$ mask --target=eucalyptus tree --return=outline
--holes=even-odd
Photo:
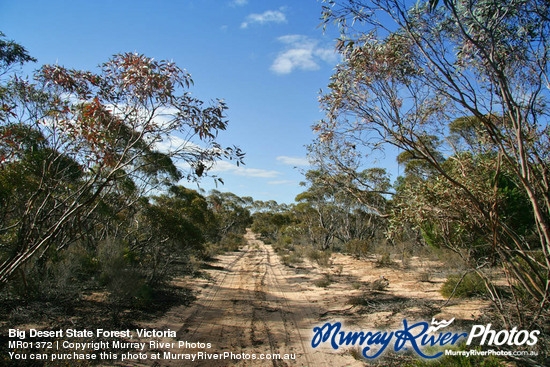
[[[248,197],[242,198],[230,192],[221,192],[217,190],[212,190],[207,198],[210,208],[215,215],[218,222],[218,228],[219,236],[223,238],[224,237],[231,233],[236,234],[244,234],[247,228],[252,222],[250,210],[247,208],[251,203]]]
[[[171,62],[155,60],[140,54],[127,53],[114,56],[100,67],[98,72],[75,70],[56,65],[45,65],[35,74],[36,84],[14,77],[3,86],[2,103],[4,110],[0,127],[0,195],[2,202],[0,230],[3,245],[0,251],[0,283],[6,283],[15,272],[32,259],[45,256],[74,242],[81,227],[112,195],[130,190],[134,193],[127,197],[126,207],[155,189],[180,179],[197,180],[205,176],[215,160],[223,158],[242,160],[243,153],[236,147],[223,148],[216,141],[217,132],[226,129],[225,104],[221,99],[207,104],[191,95],[189,89],[193,82],[189,74]]]
[[[186,264],[192,255],[199,254],[207,241],[215,241],[218,230],[218,224],[214,214],[210,209],[206,198],[197,192],[182,186],[171,186],[166,193],[152,197],[152,203],[144,203],[141,210],[133,217],[135,225],[129,227],[134,230],[128,237],[130,245],[129,249],[138,254],[142,261],[148,263],[143,267],[146,274],[148,283],[160,283],[174,275],[177,270],[176,264]]]
[[[385,226],[387,200],[384,195],[388,193],[390,186],[385,170],[374,168],[357,172],[347,168],[345,173],[337,174],[328,170],[326,164],[317,162],[321,169],[307,171],[305,175],[307,182],[302,184],[307,187],[305,191],[298,195],[295,200],[299,203],[293,208],[297,218],[306,229],[312,242],[323,250],[347,243],[352,240],[371,240],[377,232],[381,232]],[[365,190],[366,185],[372,190]]]
[[[313,127],[320,134],[317,144],[330,151],[346,154],[327,154],[325,158],[334,163],[336,157],[341,161],[351,157],[364,163],[375,151],[392,146],[405,153],[404,161],[415,164],[424,177],[417,176],[427,197],[439,192],[439,200],[423,201],[412,192],[401,208],[420,221],[428,215],[453,216],[467,224],[474,222],[480,237],[491,246],[507,274],[511,275],[510,288],[516,299],[517,317],[522,322],[537,322],[547,309],[550,295],[550,200],[548,102],[550,84],[548,74],[550,43],[550,4],[545,1],[452,0],[423,2],[403,2],[395,0],[351,0],[347,1],[326,1],[323,12],[324,24],[336,23],[342,33],[337,48],[343,59],[331,79],[330,90],[320,98],[327,117]],[[520,201],[528,204],[534,236],[527,235],[511,225],[503,203],[511,200],[506,190],[514,190]],[[460,144],[450,122],[471,119],[469,129],[463,129]],[[493,287],[491,294],[496,305],[502,310],[502,302]],[[503,311],[503,320],[508,323],[508,313]],[[484,266],[481,260],[475,267]]]

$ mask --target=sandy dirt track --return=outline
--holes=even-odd
[[[310,347],[312,329],[318,322],[319,309],[313,306],[301,289],[288,283],[285,279],[290,275],[271,247],[256,239],[255,235],[250,232],[245,236],[248,244],[238,252],[220,256],[218,261],[211,266],[212,279],[207,282],[212,285],[202,284],[204,288],[195,303],[189,307],[179,307],[170,311],[162,320],[158,320],[153,324],[144,326],[164,330],[169,329],[177,331],[177,339],[191,343],[211,343],[211,348],[189,348],[159,349],[162,355],[166,350],[176,354],[197,352],[214,353],[231,352],[235,354],[256,354],[260,359],[262,354],[295,354],[295,360],[272,359],[268,360],[235,359],[190,361],[180,360],[161,360],[159,366],[330,366],[354,365],[356,361],[348,355],[333,353],[329,350],[315,350]],[[154,362],[148,363],[136,362],[132,365],[150,365]],[[175,340],[163,339],[168,343]]]
[[[301,266],[291,269],[282,264],[272,248],[256,238],[255,234],[249,232],[245,235],[248,244],[239,251],[219,256],[209,267],[210,280],[192,280],[193,287],[200,290],[197,300],[189,307],[182,306],[171,309],[163,318],[142,325],[147,328],[177,331],[177,340],[192,343],[211,343],[211,348],[169,348],[147,349],[147,353],[170,352],[176,354],[202,352],[213,353],[256,354],[259,359],[261,354],[295,354],[294,360],[226,359],[217,361],[206,359],[192,361],[172,359],[165,359],[155,363],[150,360],[123,364],[138,366],[358,366],[365,366],[364,362],[354,359],[349,352],[326,347],[314,349],[310,346],[313,328],[330,320],[338,320],[357,330],[367,330],[399,327],[403,318],[429,320],[432,316],[449,319],[455,317],[466,320],[476,316],[484,306],[483,302],[474,300],[453,302],[443,309],[434,309],[431,305],[441,305],[444,301],[437,292],[444,278],[426,283],[415,279],[413,270],[407,271],[400,269],[380,269],[373,266],[371,262],[353,259],[344,255],[333,255],[333,265],[323,269],[307,261]],[[378,279],[382,274],[390,280],[389,292],[373,296],[373,306],[350,306],[347,302],[349,296],[360,293],[361,289],[354,289],[350,284]],[[321,278],[332,271],[339,280],[325,288],[314,286],[313,280]],[[155,338],[162,342],[176,342],[170,338]]]

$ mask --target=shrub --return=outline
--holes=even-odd
[[[152,301],[152,288],[138,271],[134,269],[122,269],[116,273],[116,276],[112,277],[106,288],[110,291],[109,299],[115,307],[125,307],[141,309],[148,307]]]
[[[359,347],[353,347],[348,350],[348,353],[356,360],[360,361],[364,361],[364,357],[362,355],[362,349]]]
[[[376,267],[390,267],[395,265],[395,264],[391,258],[391,256],[389,252],[385,252],[381,254],[376,261]]]
[[[245,243],[244,238],[241,234],[229,233],[222,239],[220,243],[220,247],[222,250],[229,251],[238,251]]]
[[[463,298],[486,294],[486,287],[484,282],[480,275],[474,272],[470,272],[465,275],[457,274],[450,274],[445,282],[442,286],[440,292],[444,298],[449,298],[454,293],[454,297]]]
[[[330,259],[331,255],[330,251],[322,251],[311,248],[307,251],[306,255],[310,260],[315,262],[320,266],[324,267],[328,267],[332,264],[331,263]]]
[[[283,253],[292,252],[296,250],[296,248],[293,243],[292,241],[288,241],[289,237],[285,237],[283,238],[279,238],[276,242],[272,244],[272,246],[276,253]]]
[[[205,243],[199,254],[201,259],[205,260],[209,260],[213,258],[223,252],[218,245],[211,242],[206,242],[208,243]]]
[[[332,279],[329,274],[323,274],[323,277],[320,279],[314,281],[314,284],[318,287],[326,288],[327,287],[332,283]]]
[[[119,239],[111,238],[99,244],[98,255],[101,265],[100,282],[105,285],[109,293],[109,300],[115,311],[119,312],[121,308],[125,307],[134,308],[145,308],[149,306],[153,299],[152,292],[153,288],[151,282],[152,278],[147,278],[148,268],[143,268],[140,264],[140,258],[138,254],[130,249],[125,242]],[[169,277],[159,278],[157,276],[156,283],[157,286],[167,281]]]
[[[367,255],[369,250],[369,244],[366,240],[358,239],[352,239],[345,244],[345,248],[347,252],[354,256],[359,258],[363,257]]]
[[[293,241],[291,237],[286,235],[282,236],[281,237],[278,242],[279,242],[285,245],[291,245]]]
[[[282,255],[281,259],[284,265],[291,267],[296,264],[304,262],[303,261],[303,259],[295,252],[291,252],[291,253],[284,255]]]
[[[402,253],[401,259],[402,261],[402,267],[405,268],[409,268],[411,262],[412,256],[411,252],[405,251],[403,252]]]
[[[350,296],[348,299],[348,304],[355,306],[369,306],[373,303],[369,300],[372,296],[373,295],[369,292],[364,292],[359,295],[354,296]]]
[[[366,287],[367,285],[367,288],[373,291],[383,291],[387,289],[389,285],[389,281],[383,276],[379,276],[381,277],[371,282],[367,282]]]
[[[29,300],[65,300],[76,299],[83,289],[93,286],[94,280],[99,268],[98,260],[92,256],[92,253],[79,244],[76,244],[71,247],[59,251],[49,258],[39,259],[33,262],[28,272],[22,269],[17,275],[8,288],[11,294],[18,298],[23,298]]]

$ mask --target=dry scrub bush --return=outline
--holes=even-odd
[[[467,298],[475,296],[480,296],[486,294],[487,291],[485,283],[481,277],[481,276],[474,272],[469,272],[464,275],[458,274],[450,274],[445,282],[442,286],[440,291],[443,297],[449,298],[450,297]]]
[[[375,264],[377,268],[378,267],[390,267],[395,265],[395,263],[391,258],[391,256],[389,252],[385,252],[381,254],[380,254],[377,259]]]
[[[312,261],[316,262],[319,266],[324,267],[329,267],[332,265],[331,256],[331,252],[327,250],[323,251],[318,250],[313,248],[310,248],[306,253],[307,258]]]
[[[282,255],[280,260],[284,263],[283,264],[289,267],[293,267],[294,265],[299,264],[303,262],[303,260],[301,256],[295,252],[291,252],[290,254]]]
[[[322,278],[314,281],[314,284],[318,287],[325,288],[329,286],[333,281],[332,276],[331,278],[330,274],[325,273]]]
[[[360,258],[366,257],[368,255],[370,248],[370,244],[366,240],[358,239],[352,239],[345,244],[345,250],[350,254],[355,257]]]

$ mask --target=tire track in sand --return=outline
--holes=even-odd
[[[272,248],[256,238],[251,231],[245,235],[248,244],[238,252],[222,256],[217,264],[217,270],[212,271],[212,285],[204,289],[195,302],[189,308],[178,308],[179,312],[172,312],[155,326],[177,330],[177,340],[192,343],[211,343],[211,348],[188,348],[164,350],[177,354],[202,352],[211,353],[231,352],[238,354],[294,354],[296,359],[292,360],[272,359],[268,360],[236,359],[213,360],[209,359],[197,360],[161,360],[154,366],[307,366],[340,365],[341,356],[313,349],[309,346],[312,328],[318,324],[318,311],[310,306],[310,302],[295,284],[290,284],[286,279],[284,266],[274,252]],[[175,340],[163,340],[168,343]],[[154,362],[149,360],[149,366]]]

